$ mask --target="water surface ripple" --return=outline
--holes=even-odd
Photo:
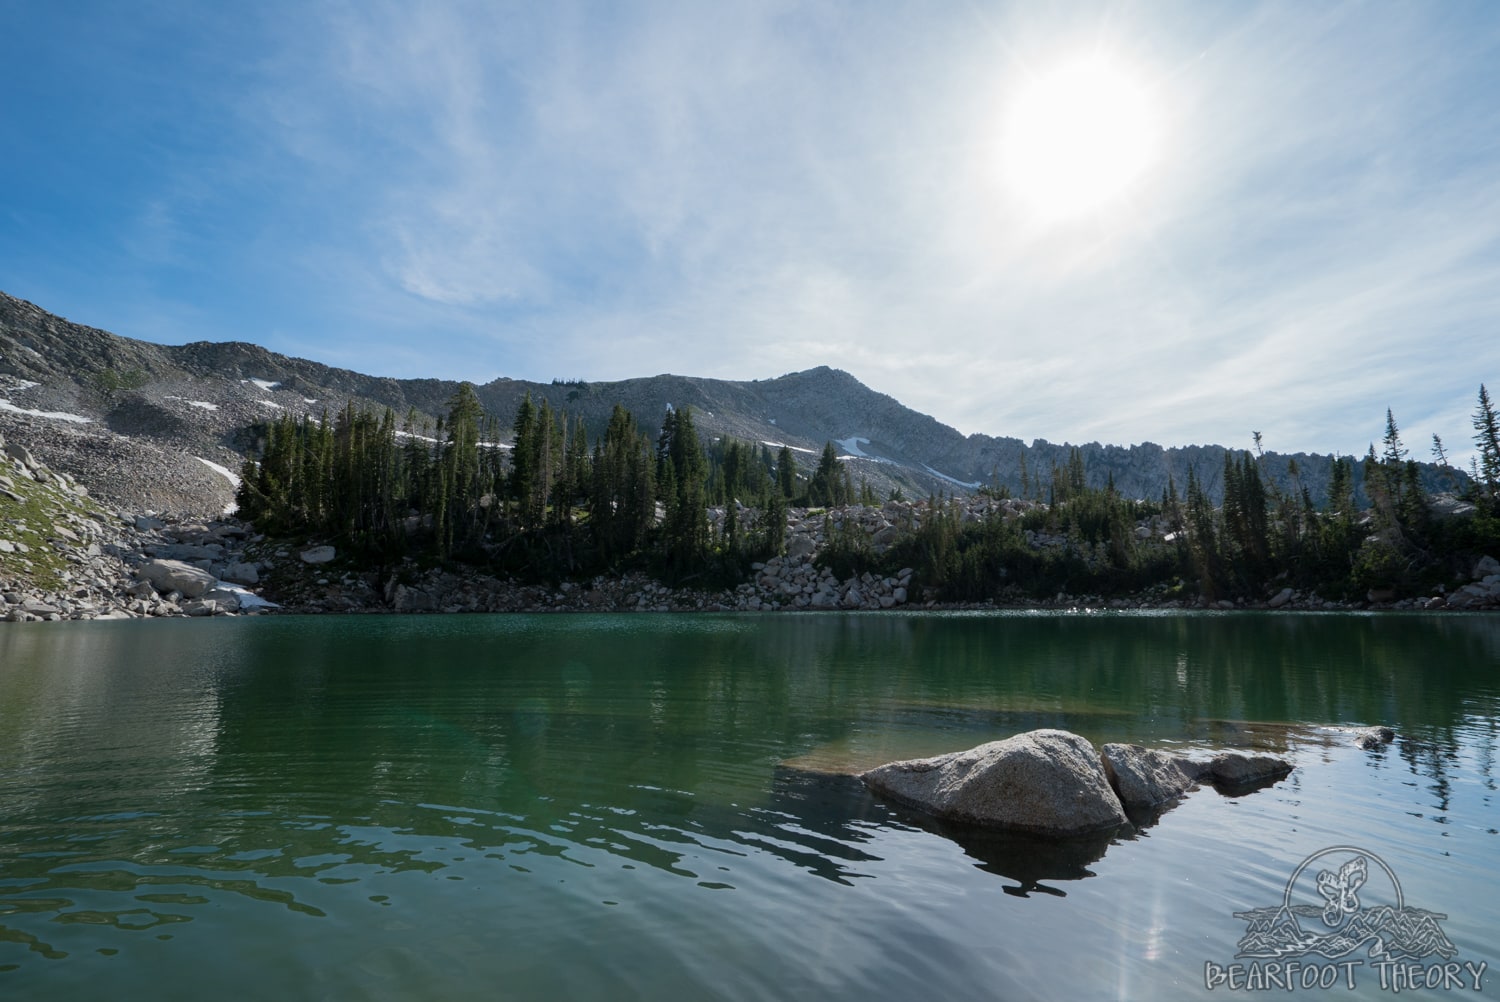
[[[1230,962],[1245,925],[1233,913],[1277,904],[1297,863],[1327,845],[1360,844],[1398,871],[1407,899],[1437,912],[1462,958],[1500,963],[1500,815],[1495,805],[1500,616],[832,614],[800,616],[338,617],[49,625],[0,630],[0,993],[5,998],[624,998],[1201,997],[1205,961]],[[1054,843],[948,827],[873,799],[848,774],[892,758],[949,751],[1039,726],[1068,727],[1098,742],[1276,749],[1299,765],[1285,782],[1242,798],[1202,790],[1136,833]],[[1399,742],[1364,753],[1328,725],[1392,724]],[[1355,995],[1380,996],[1369,978]]]

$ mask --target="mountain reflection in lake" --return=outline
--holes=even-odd
[[[1500,920],[1495,765],[1500,618],[1484,617],[1045,614],[340,618],[54,625],[0,630],[0,989],[7,998],[150,996],[493,998],[498,984],[512,997],[822,997],[1182,995],[1201,982],[1203,961],[1230,956],[1244,926],[1232,913],[1273,903],[1296,861],[1321,847],[1358,840],[1393,863],[1412,901],[1450,915],[1443,928],[1464,955],[1483,958]],[[953,828],[874,800],[848,773],[891,759],[946,752],[1042,726],[1066,727],[1091,739],[1185,748],[1260,747],[1291,755],[1299,769],[1277,785],[1241,799],[1200,791],[1137,830],[1060,843]],[[1393,724],[1398,743],[1363,753],[1324,724]]]

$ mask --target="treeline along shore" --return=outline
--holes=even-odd
[[[689,408],[669,409],[654,436],[618,404],[601,439],[590,442],[584,425],[526,397],[508,427],[482,410],[471,386],[462,384],[445,419],[432,429],[350,407],[332,419],[285,418],[265,426],[259,461],[246,462],[239,498],[242,516],[270,535],[326,539],[402,586],[425,566],[459,566],[528,584],[557,584],[644,574],[673,588],[746,589],[771,608],[864,607],[871,600],[1012,604],[1071,597],[1232,604],[1317,597],[1317,601],[1452,604],[1500,538],[1500,441],[1495,410],[1483,386],[1474,416],[1476,460],[1470,477],[1454,471],[1455,493],[1431,497],[1389,411],[1380,452],[1373,443],[1358,472],[1352,460],[1336,460],[1327,498],[1317,499],[1291,475],[1273,479],[1260,452],[1226,453],[1223,470],[1192,472],[1157,498],[1133,499],[1091,479],[1076,449],[1066,467],[1023,472],[1019,497],[1006,488],[984,488],[970,497],[875,498],[866,484],[855,484],[830,442],[805,477],[788,449],[726,439],[700,440]],[[1202,481],[1219,476],[1223,503],[1212,505]],[[811,561],[818,574],[788,572],[797,560]],[[1357,472],[1370,507],[1355,505]]]
[[[1440,440],[1433,454],[1452,474],[1453,491],[1429,493],[1389,411],[1381,449],[1372,444],[1362,463],[1337,459],[1326,498],[1298,485],[1297,470],[1270,471],[1260,450],[1226,453],[1222,469],[1194,471],[1156,498],[1129,498],[1091,477],[1076,449],[1065,466],[1022,471],[1021,490],[987,486],[965,496],[876,497],[827,444],[815,465],[800,471],[789,448],[698,436],[691,408],[670,409],[651,432],[617,404],[602,436],[592,442],[583,423],[526,397],[508,425],[483,410],[471,385],[462,383],[435,424],[352,406],[319,420],[286,416],[257,426],[231,519],[176,524],[94,505],[85,488],[11,445],[0,478],[0,503],[18,512],[0,532],[0,616],[12,620],[228,614],[278,608],[290,611],[784,610],[1050,606],[1126,607],[1482,609],[1500,605],[1500,420],[1484,386],[1473,414],[1475,459],[1467,475],[1448,466]],[[1223,502],[1215,506],[1203,484],[1215,477]]]

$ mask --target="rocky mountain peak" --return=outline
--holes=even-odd
[[[0,293],[0,429],[33,446],[50,465],[84,479],[100,476],[99,491],[118,503],[158,508],[162,503],[217,512],[227,501],[231,485],[205,461],[234,472],[256,440],[256,426],[278,415],[336,413],[348,402],[434,423],[459,387],[453,380],[380,378],[274,352],[253,343],[201,341],[179,346],[156,345],[67,321],[23,300]],[[701,434],[792,448],[800,464],[812,466],[826,442],[835,442],[857,485],[863,481],[882,498],[897,490],[909,497],[970,492],[982,485],[998,485],[1020,495],[1024,460],[1028,488],[1045,482],[1052,469],[1067,466],[1072,445],[979,434],[965,435],[866,386],[845,370],[821,365],[772,379],[736,381],[666,374],[604,383],[574,380],[539,383],[500,377],[476,388],[482,405],[507,425],[525,395],[585,421],[592,437],[601,435],[616,402],[631,410],[644,429],[652,429],[669,407],[692,407]],[[1131,446],[1088,443],[1078,447],[1090,482],[1100,487],[1109,479],[1127,496],[1158,498],[1173,479],[1181,491],[1190,469],[1217,496],[1226,449],[1213,445],[1166,448],[1149,442]],[[1264,468],[1268,479],[1292,490],[1306,486],[1317,501],[1327,490],[1333,456],[1266,453]],[[1452,489],[1463,481],[1462,473],[1428,466],[1423,477],[1432,490]],[[165,496],[121,470],[153,470],[177,485]]]

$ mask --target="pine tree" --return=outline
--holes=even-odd
[[[1429,514],[1428,498],[1422,485],[1419,465],[1415,460],[1407,459],[1404,465],[1402,478],[1403,482],[1399,511],[1401,522],[1408,531],[1422,537],[1428,528]]]
[[[819,464],[808,484],[808,506],[819,507],[838,505],[841,491],[841,479],[837,455],[833,442],[827,441],[821,455]]]
[[[474,386],[463,381],[449,401],[449,412],[447,420],[448,438],[443,450],[442,461],[444,491],[449,510],[445,513],[444,524],[448,534],[448,548],[457,542],[477,543],[481,529],[479,500],[482,495],[478,446],[480,425],[484,416]]]
[[[1450,463],[1440,436],[1436,432],[1432,436],[1432,453],[1435,463],[1441,467],[1449,467]]]
[[[1220,560],[1215,517],[1213,507],[1194,470],[1190,466],[1186,488],[1187,523],[1189,546],[1189,552],[1201,591],[1207,597],[1213,597],[1219,592]]]
[[[708,529],[706,517],[706,483],[707,465],[702,446],[693,423],[691,409],[685,407],[667,411],[658,443],[658,465],[662,496],[666,504],[666,519],[663,538],[668,574],[680,580],[700,569],[708,552]]]
[[[586,425],[580,415],[574,422],[566,446],[563,474],[559,481],[559,487],[554,505],[560,524],[572,527],[575,507],[583,502],[587,495],[590,481],[589,456]]]
[[[1084,462],[1080,450],[1074,446],[1070,451],[1067,470],[1068,497],[1072,498],[1082,494],[1086,487],[1086,475]]]
[[[784,444],[777,455],[776,466],[780,492],[783,498],[789,500],[796,496],[796,485],[795,462],[791,449]]]
[[[512,426],[514,435],[512,442],[511,459],[512,466],[509,494],[516,507],[518,520],[524,528],[530,524],[530,502],[535,493],[537,476],[536,464],[537,412],[528,392],[519,406]]]
[[[631,555],[641,549],[654,520],[655,492],[655,461],[648,438],[638,428],[632,414],[617,402],[614,407],[602,442],[596,449],[592,472],[589,504],[591,532],[597,549],[606,563]]]
[[[1327,506],[1327,511],[1352,519],[1354,511],[1354,493],[1351,460],[1335,457],[1332,464]]]
[[[1388,493],[1391,505],[1398,510],[1403,507],[1403,498],[1405,491],[1405,481],[1404,468],[1408,453],[1402,442],[1392,411],[1388,408],[1381,460],[1382,486]]]
[[[1473,417],[1477,455],[1477,468],[1480,496],[1492,503],[1500,502],[1500,419],[1484,385],[1481,383],[1476,410]]]
[[[786,498],[778,486],[768,489],[766,499],[763,505],[761,528],[764,552],[767,557],[780,556],[785,546],[786,516]]]
[[[1174,477],[1169,472],[1169,479],[1168,486],[1164,494],[1164,512],[1168,518],[1172,531],[1180,532],[1184,527],[1182,508]]]
[[[1377,534],[1387,546],[1397,547],[1405,545],[1401,527],[1402,491],[1404,484],[1403,468],[1400,464],[1389,464],[1377,456],[1372,442],[1363,463],[1366,492],[1370,499]]]
[[[1387,467],[1395,467],[1404,461],[1408,453],[1402,442],[1392,411],[1388,407],[1386,419],[1386,430],[1383,441],[1384,447],[1382,458]]]
[[[1269,538],[1268,501],[1258,464],[1251,460],[1249,453],[1242,455],[1240,475],[1240,483],[1244,522],[1244,548],[1251,565],[1252,574],[1257,578],[1265,573],[1270,555]]]

